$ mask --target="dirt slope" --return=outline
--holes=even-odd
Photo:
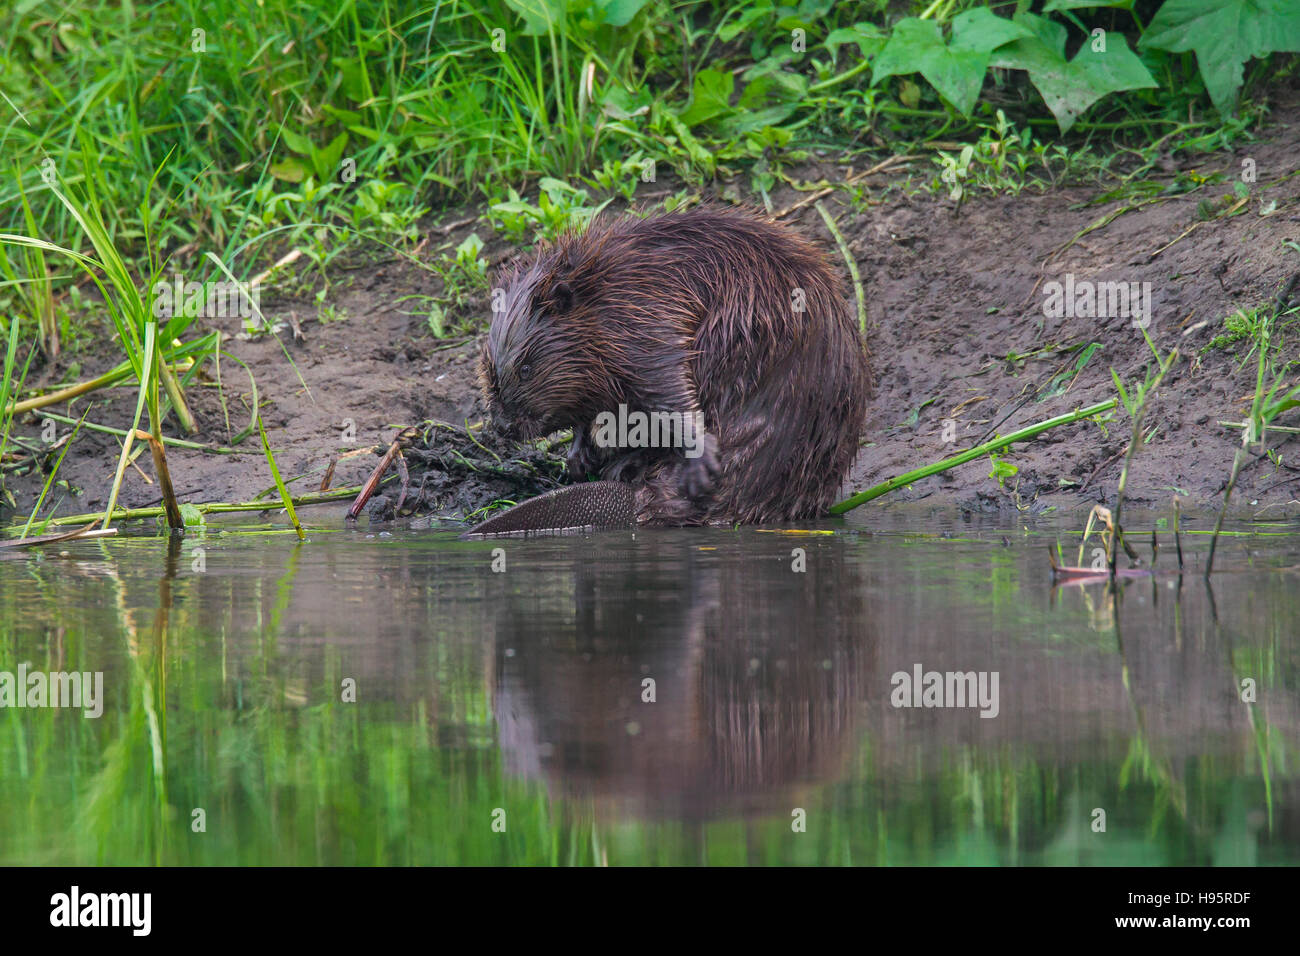
[[[1240,214],[1201,222],[1196,207],[1204,199],[1232,204],[1232,182],[1135,208],[1062,249],[1070,239],[1124,202],[1085,206],[1100,190],[1074,187],[1044,194],[974,197],[958,209],[948,199],[890,193],[886,201],[857,214],[833,196],[825,200],[846,235],[863,277],[878,386],[851,486],[862,487],[968,447],[995,426],[1001,433],[1113,395],[1111,366],[1128,382],[1140,377],[1151,355],[1130,317],[1048,317],[1043,313],[1049,282],[1149,282],[1152,310],[1148,331],[1162,350],[1177,346],[1187,358],[1172,371],[1147,419],[1157,430],[1142,450],[1130,481],[1130,500],[1164,504],[1177,488],[1194,507],[1212,507],[1226,481],[1237,438],[1216,422],[1238,420],[1254,385],[1254,368],[1223,349],[1202,351],[1234,310],[1265,304],[1300,265],[1300,252],[1283,244],[1300,236],[1300,109],[1277,115],[1261,143],[1198,161],[1198,172],[1237,175],[1243,158],[1254,159],[1259,178]],[[437,278],[405,262],[341,269],[330,301],[346,320],[321,323],[305,302],[263,300],[270,316],[298,318],[306,338],[280,334],[296,372],[275,339],[230,340],[228,348],[253,370],[264,403],[264,417],[285,475],[310,474],[294,490],[313,490],[328,460],[344,451],[391,439],[394,426],[432,417],[457,422],[483,414],[474,383],[474,342],[449,347],[433,338],[402,296],[439,294]],[[1016,449],[1005,459],[1020,470],[1002,486],[989,477],[989,461],[981,459],[897,493],[897,497],[977,510],[1075,508],[1113,499],[1129,425],[1121,417],[1104,432],[1092,423],[1069,426]],[[177,451],[171,455],[174,479],[183,501],[247,499],[272,485],[260,453],[249,443],[250,454],[224,457]],[[81,438],[60,471],[80,494],[58,506],[61,514],[102,508],[119,447],[109,435]],[[1242,503],[1258,502],[1269,515],[1300,512],[1300,470],[1292,471],[1295,442],[1282,443],[1283,468],[1261,460],[1246,468],[1239,485]],[[227,434],[216,388],[192,390],[203,441],[224,442]],[[231,362],[222,371],[234,432],[248,421],[246,376]],[[135,398],[124,392],[94,395],[91,420],[124,427]],[[1100,343],[1082,373],[1056,382],[1065,391],[1039,402],[1033,396],[1078,359],[1062,347]],[[156,503],[156,488],[130,469],[120,501],[128,507]],[[425,255],[470,233],[492,234],[485,221],[431,232]],[[789,217],[824,242],[839,263],[834,240],[810,204]],[[358,484],[376,459],[362,455],[341,463],[333,484]],[[8,480],[21,512],[34,503],[42,478],[32,475]],[[484,250],[494,264],[513,250],[495,239]],[[797,202],[802,194],[787,188],[773,197],[778,210]],[[17,431],[35,437],[40,419],[27,418]],[[233,337],[239,319],[211,322]],[[355,442],[344,442],[346,420],[354,424]],[[464,211],[447,211],[443,221],[467,219]],[[83,376],[98,370],[95,361],[83,359]]]

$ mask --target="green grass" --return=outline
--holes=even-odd
[[[872,77],[869,67],[897,16],[876,3],[847,8],[820,0],[782,9],[761,1],[742,4],[581,0],[567,4],[464,0],[410,5],[361,0],[342,6],[299,0],[132,3],[60,6],[19,3],[0,16],[1,167],[14,170],[0,182],[0,226],[64,242],[77,232],[72,216],[41,187],[51,174],[81,190],[116,242],[142,243],[148,218],[162,252],[190,245],[217,253],[239,273],[235,255],[261,255],[264,241],[302,245],[324,267],[337,251],[312,226],[326,220],[392,240],[415,241],[420,216],[443,205],[481,197],[496,203],[547,175],[567,185],[629,194],[648,163],[689,183],[739,176],[760,200],[797,164],[819,152],[851,153],[876,140],[902,148],[921,140],[966,135],[983,144],[975,164],[979,184],[1016,189],[1035,166],[1049,182],[1067,173],[1080,144],[1110,154],[1167,138],[1173,128],[1205,150],[1241,134],[1243,124],[1212,112],[1190,57],[1147,49],[1141,56],[1159,87],[1107,96],[1075,122],[1078,137],[1068,150],[1056,148],[1057,122],[1022,70],[986,75],[983,99],[965,116],[917,74]],[[1098,22],[1135,44],[1140,30],[1126,10],[1083,10],[1053,20],[1077,40]],[[911,3],[911,12],[946,27],[981,3]],[[171,153],[151,198],[140,192]],[[551,9],[551,25],[517,11]],[[1268,61],[1250,61],[1248,77],[1261,76]],[[804,50],[791,50],[795,29],[805,31]],[[993,3],[1004,21],[1016,5]],[[37,307],[49,327],[48,294]]]

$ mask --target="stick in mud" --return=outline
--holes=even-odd
[[[402,448],[408,445],[420,432],[412,426],[402,430],[391,444],[379,463],[362,487],[360,492],[346,514],[347,521],[355,521],[376,490],[393,461],[400,456]],[[403,484],[403,499],[409,480],[409,476]],[[405,462],[401,467],[405,471]]]
[[[162,501],[170,528],[176,530],[184,528],[184,521],[174,491],[166,459],[164,445],[151,433],[138,431],[137,435],[149,443],[162,497]]]

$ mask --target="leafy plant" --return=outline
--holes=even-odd
[[[1029,13],[1018,13],[1012,22],[1025,28],[1025,35],[996,51],[989,60],[991,66],[1024,71],[1056,119],[1062,132],[1068,132],[1087,109],[1108,93],[1154,87],[1158,85],[1141,61],[1129,48],[1123,35],[1096,30],[1072,58],[1066,59],[1067,28],[1059,22]]]
[[[595,206],[590,206],[588,191],[553,178],[542,178],[540,192],[536,206],[523,200],[515,189],[509,188],[507,200],[491,203],[488,214],[494,228],[513,241],[553,239],[567,229],[584,226],[609,203],[608,199]]]
[[[1139,47],[1174,52],[1194,52],[1208,94],[1220,113],[1226,115],[1234,111],[1238,93],[1243,81],[1243,66],[1248,60],[1275,52],[1300,52],[1300,6],[1291,0],[1167,0],[1154,16],[1139,42]]]

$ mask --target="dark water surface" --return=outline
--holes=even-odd
[[[0,670],[103,672],[102,717],[51,707],[0,708],[0,863],[361,864],[555,863],[1102,864],[1300,864],[1300,536],[1295,525],[1236,524],[1222,544],[1212,591],[1197,573],[1131,582],[1116,599],[1102,586],[1051,588],[1046,549],[1059,541],[1073,564],[1079,536],[1050,524],[982,523],[880,509],[831,535],[702,530],[619,532],[573,537],[462,543],[445,530],[314,528],[305,544],[282,532],[241,534],[233,521],[175,540],[145,535],[78,543],[0,558]],[[974,673],[993,697],[980,706],[895,707],[896,688],[917,670]],[[1207,537],[1183,536],[1189,567],[1203,563]],[[1168,537],[1157,566],[1177,566]]]

